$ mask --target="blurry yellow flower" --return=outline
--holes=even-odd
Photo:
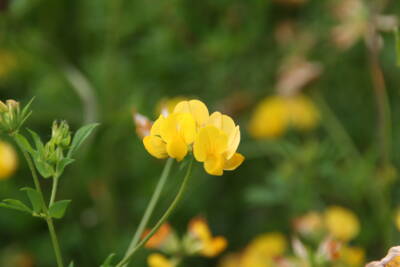
[[[152,253],[154,254],[150,254],[147,260],[149,267],[173,267],[176,265],[171,261],[161,254],[157,253]]]
[[[13,147],[9,144],[5,142],[1,141],[0,142],[0,180],[9,178],[15,171],[16,169],[18,160],[17,159],[17,155]]]
[[[190,113],[174,113],[165,117],[162,115],[155,121],[151,129],[150,134],[143,139],[144,146],[150,154],[157,158],[164,158],[168,157],[174,158],[180,161],[185,157],[188,152],[188,146],[193,143],[195,137],[196,131],[195,121],[193,117]]]
[[[281,256],[285,251],[287,247],[287,242],[283,234],[276,232],[272,232],[274,233],[269,233],[263,234],[255,238],[249,245],[247,249],[249,251],[254,251],[260,254],[262,254],[268,257],[275,258],[273,257]]]
[[[400,265],[400,256],[396,256],[392,258],[385,266],[386,267],[399,267]]]
[[[351,247],[345,246],[341,248],[340,253],[340,257],[342,261],[347,265],[345,266],[354,267],[358,267],[363,265],[365,260],[365,252],[362,248],[358,247]]]
[[[224,237],[220,236],[213,237],[207,223],[204,219],[200,218],[194,218],[189,224],[189,234],[195,238],[199,243],[199,253],[206,257],[214,257],[216,256],[226,249],[227,245],[227,241]]]
[[[350,240],[354,238],[358,234],[360,230],[360,226],[359,221],[356,215],[351,211],[345,208],[337,206],[330,206],[326,211],[324,217],[326,227],[328,231],[332,236],[332,237],[345,242]]]
[[[319,118],[319,113],[312,101],[308,98],[304,96],[299,95],[292,97],[273,96],[265,99],[257,106],[250,120],[249,129],[250,134],[255,138],[275,138],[281,136],[291,126],[301,130],[309,130],[313,128],[317,125]]]
[[[175,97],[169,98],[165,98],[160,101],[157,105],[156,112],[156,114],[163,114],[165,115],[173,113],[174,110],[177,104],[183,101],[185,101],[188,99],[185,97],[181,96],[177,96]]]
[[[9,51],[1,49],[0,50],[0,78],[4,78],[5,77],[16,67],[17,63],[15,56]]]

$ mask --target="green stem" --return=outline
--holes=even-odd
[[[57,236],[55,230],[52,218],[48,215],[48,210],[39,181],[34,165],[30,156],[23,148],[20,144],[16,138],[14,138],[14,139],[19,147],[23,153],[24,157],[26,160],[29,168],[31,172],[35,187],[40,196],[40,200],[43,208],[44,213],[46,214],[46,222],[48,226],[49,231],[52,242],[53,247],[58,267],[64,267],[60,248]]]
[[[58,186],[58,182],[59,178],[58,176],[54,176],[53,178],[53,182],[52,187],[51,196],[49,204],[49,207],[51,207],[55,200],[56,195]]]
[[[156,205],[160,198],[161,194],[162,191],[165,185],[171,169],[174,159],[170,158],[166,161],[166,163],[163,170],[154,192],[142,218],[140,223],[136,231],[125,255],[126,256],[134,249],[143,233],[153,212]]]
[[[191,173],[193,162],[193,157],[190,161],[188,168],[182,183],[178,192],[175,198],[167,210],[161,218],[145,238],[144,238],[121,260],[116,266],[116,267],[120,267],[124,266],[129,263],[134,254],[141,248],[145,245],[148,240],[153,236],[169,217],[175,209],[177,205],[181,199],[186,189]]]

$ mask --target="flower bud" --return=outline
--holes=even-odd
[[[61,124],[56,121],[53,122],[52,131],[52,135],[51,140],[55,145],[59,145],[62,149],[68,148],[69,145],[71,141],[71,135],[69,130],[69,126],[66,121],[61,121]]]
[[[19,130],[25,120],[29,117],[30,113],[29,107],[31,102],[27,104],[27,106],[21,111],[19,102],[14,100],[10,99],[5,102],[0,101],[0,132],[5,132],[9,134],[13,134]]]

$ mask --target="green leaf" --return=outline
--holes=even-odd
[[[61,175],[64,171],[65,167],[74,162],[74,159],[68,158],[64,158],[59,162],[57,164],[56,170],[57,176],[61,176]]]
[[[54,168],[49,164],[42,159],[40,155],[40,152],[34,151],[34,152],[32,155],[33,159],[34,157],[34,162],[36,167],[39,172],[44,178],[48,178],[54,175]]]
[[[112,264],[112,262],[115,257],[115,253],[111,253],[106,259],[100,267],[110,267],[114,266]]]
[[[396,52],[397,66],[400,67],[400,35],[397,27],[395,30],[395,42]]]
[[[15,136],[16,141],[23,150],[28,152],[31,153],[34,151],[27,139],[23,136],[17,133]]]
[[[68,267],[74,267],[75,266],[73,261],[69,263],[71,264],[68,265]]]
[[[74,136],[71,146],[68,153],[68,158],[71,158],[72,154],[78,149],[89,136],[94,129],[100,124],[98,123],[93,123],[84,126],[79,129]]]
[[[0,203],[0,207],[2,207],[17,210],[29,213],[32,213],[32,211],[30,208],[20,201],[15,199],[6,199],[1,202]]]
[[[34,212],[39,213],[42,211],[43,207],[42,208],[42,203],[40,197],[40,195],[35,189],[27,187],[25,187],[21,189],[21,191],[25,191],[30,201]]]
[[[62,201],[58,201],[52,204],[49,209],[49,215],[54,218],[59,219],[63,217],[69,204],[72,201],[70,200],[60,200]]]
[[[40,155],[43,155],[44,151],[44,145],[41,140],[38,134],[32,130],[28,129],[28,130],[30,133],[34,141],[36,148]]]
[[[23,125],[25,121],[29,118],[32,113],[32,110],[31,112],[30,107],[32,103],[33,102],[35,97],[33,97],[25,106],[22,110],[21,114],[22,122],[21,120],[20,125]]]

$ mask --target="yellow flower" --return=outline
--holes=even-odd
[[[255,138],[276,138],[282,136],[289,127],[292,126],[300,130],[309,130],[313,128],[317,125],[319,118],[319,113],[312,101],[308,98],[301,95],[292,97],[272,96],[265,99],[257,106],[250,120],[249,129],[250,134]]]
[[[345,266],[354,267],[358,267],[363,265],[365,260],[365,252],[362,248],[358,247],[353,247],[345,246],[341,248],[340,253],[340,257],[342,261],[347,265]]]
[[[337,206],[330,206],[326,211],[324,217],[325,224],[328,231],[332,236],[337,239],[345,242],[350,240],[354,238],[358,234],[360,230],[360,226],[359,221],[356,215],[351,211],[345,208]]]
[[[17,155],[14,149],[10,144],[0,141],[0,180],[9,178],[15,171],[16,169],[18,160],[17,159]]]
[[[165,115],[173,113],[174,110],[177,104],[183,101],[185,101],[188,99],[182,96],[177,96],[175,97],[169,98],[165,98],[160,101],[157,105],[156,112],[158,114],[163,114]]]
[[[194,117],[189,113],[174,113],[165,117],[162,115],[155,121],[151,129],[150,134],[143,139],[144,146],[150,154],[157,158],[164,158],[168,157],[174,158],[180,161],[185,157],[188,152],[188,146],[192,144],[194,140],[196,132],[196,127]]]
[[[385,266],[386,267],[399,267],[400,265],[400,256],[396,256],[392,258]]]
[[[236,152],[240,142],[240,131],[239,126],[236,126],[232,118],[219,112],[214,112],[209,118],[204,128],[201,128],[195,139],[194,146],[194,157],[200,162],[204,162],[204,167],[207,172],[212,175],[222,175],[224,170],[234,170],[244,162],[244,156]]]
[[[152,253],[154,254],[150,254],[147,260],[149,267],[174,267],[175,265],[174,263],[161,254],[157,253]]]
[[[395,224],[398,231],[400,231],[400,209],[399,207],[396,211],[395,216]]]
[[[206,257],[214,257],[216,256],[226,249],[227,245],[227,241],[224,237],[220,236],[213,237],[207,223],[204,219],[200,218],[194,218],[189,224],[189,232],[199,243],[199,253]]]

